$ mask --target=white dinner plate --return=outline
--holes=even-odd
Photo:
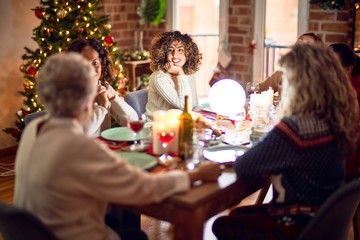
[[[135,140],[135,136],[133,131],[127,127],[114,127],[116,128],[111,128],[103,131],[103,132],[99,135],[105,139],[113,141],[125,141],[123,142],[129,141],[133,141]],[[149,136],[150,133],[151,135],[151,128],[152,122],[146,122],[143,129],[137,134],[136,140],[139,140],[144,139]]]
[[[230,165],[234,163],[237,157],[242,155],[249,149],[244,147],[238,146],[213,146],[215,147],[210,147],[204,150],[203,151],[203,155],[205,159],[222,164],[230,164]]]
[[[130,165],[141,168],[145,170],[151,169],[157,165],[157,161],[154,157],[150,155],[145,153],[133,152],[129,152],[117,151],[118,155],[123,159],[127,159],[126,160]]]
[[[211,108],[209,104],[210,103],[202,103],[204,104],[200,104],[198,107],[198,109],[205,112],[214,113],[216,114]]]

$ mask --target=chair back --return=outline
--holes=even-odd
[[[24,117],[24,121],[25,125],[30,124],[28,123],[35,119],[44,115],[48,112],[45,111],[41,111],[39,112],[33,112],[28,114]]]
[[[146,112],[146,105],[148,101],[148,89],[141,89],[136,91],[127,93],[125,97],[125,101],[136,111],[139,117]]]
[[[348,231],[354,215],[360,202],[360,180],[353,180],[343,186],[334,193],[324,202],[311,220],[299,236],[298,240],[321,239],[344,240],[348,238]]]
[[[0,202],[0,232],[4,240],[24,240],[28,239],[47,240],[57,240],[58,238],[53,234],[51,230],[36,217],[30,213],[26,211],[13,206],[8,205]]]

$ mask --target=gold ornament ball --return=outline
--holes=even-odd
[[[62,19],[66,17],[67,13],[66,10],[60,9],[59,9],[56,14],[58,18]]]

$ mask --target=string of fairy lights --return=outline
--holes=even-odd
[[[16,114],[15,128],[6,128],[3,130],[19,140],[22,132],[25,126],[24,121],[24,117],[30,113],[44,110],[44,106],[37,101],[38,97],[35,90],[36,76],[47,57],[57,52],[65,51],[69,43],[76,39],[83,38],[94,38],[98,40],[107,48],[111,55],[113,61],[115,78],[114,83],[124,78],[124,74],[123,67],[121,63],[122,55],[117,46],[114,37],[110,34],[111,26],[108,22],[109,16],[105,15],[101,16],[95,16],[100,9],[98,0],[76,0],[72,1],[68,0],[40,0],[40,5],[33,9],[35,17],[41,20],[40,25],[34,29],[32,39],[38,44],[39,48],[35,50],[25,47],[25,53],[22,57],[23,62],[20,66],[20,70],[24,75],[24,81],[23,83],[24,91],[18,92],[25,98],[23,102],[24,106]]]

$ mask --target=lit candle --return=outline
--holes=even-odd
[[[269,91],[267,91],[269,95],[270,103],[272,105],[273,105],[273,101],[274,91],[270,86],[268,90]]]
[[[154,112],[154,116],[153,118],[154,122],[153,127],[153,153],[157,155],[161,155],[165,152],[162,146],[162,144],[158,137],[159,131],[160,131],[160,127],[166,128],[170,128],[174,129],[175,133],[173,140],[171,140],[168,144],[168,153],[178,153],[178,147],[179,125],[179,118],[182,112],[181,110],[177,109],[171,109],[167,111],[162,110]],[[155,124],[159,122],[161,122],[164,124]]]
[[[166,115],[167,121],[170,127],[174,129],[175,129],[175,135],[173,139],[168,145],[168,152],[171,153],[178,153],[179,137],[179,120],[180,116],[182,113],[182,111],[178,109],[171,109],[167,111]]]

